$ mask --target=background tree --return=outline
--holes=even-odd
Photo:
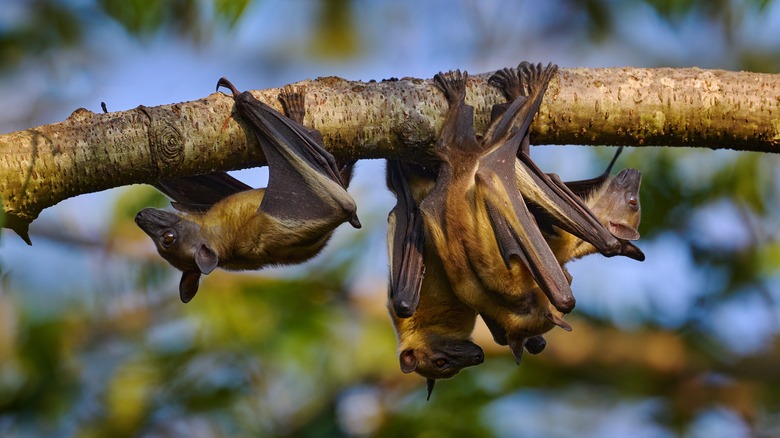
[[[515,436],[775,436],[780,428],[777,341],[780,291],[777,156],[744,152],[643,148],[624,155],[617,166],[637,168],[643,172],[641,246],[649,258],[645,263],[593,257],[571,264],[578,306],[571,319],[574,333],[551,332],[548,350],[516,367],[508,351],[494,346],[484,331],[477,334],[488,355],[485,363],[440,384],[432,401],[425,404],[423,379],[399,373],[392,330],[384,308],[385,278],[384,220],[394,201],[384,192],[380,161],[361,161],[353,188],[365,227],[359,232],[343,229],[322,256],[302,266],[243,274],[210,274],[195,302],[185,306],[177,301],[175,271],[163,262],[131,219],[141,207],[165,205],[164,198],[149,187],[131,187],[73,198],[45,211],[31,229],[36,246],[29,248],[14,236],[3,232],[0,255],[3,278],[0,300],[0,435],[102,436],[111,433],[157,436],[355,435],[440,434]],[[537,2],[276,2],[106,0],[95,2],[19,2],[0,11],[1,132],[63,120],[78,106],[98,112],[101,100],[113,111],[201,98],[221,75],[257,90],[326,74],[364,80],[406,76],[423,77],[454,67],[478,73],[516,64],[520,59],[555,62],[562,66],[686,66],[780,72],[780,5],[776,2],[645,1],[629,5],[605,0]],[[597,175],[612,149],[555,146],[532,149],[542,168],[572,180]],[[238,176],[256,187],[264,184],[254,168]]]

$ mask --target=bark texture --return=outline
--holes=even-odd
[[[196,101],[101,114],[79,109],[63,122],[0,135],[0,195],[6,215],[6,225],[25,237],[27,226],[43,209],[71,196],[131,184],[152,182],[163,176],[173,177],[244,168],[264,164],[261,152],[232,116],[233,98],[218,92]],[[780,150],[780,75],[696,69],[669,69],[610,68],[606,69],[562,69],[550,85],[539,114],[531,128],[533,144],[558,144],[654,146],[688,146],[770,152]],[[326,146],[339,158],[369,159],[403,156],[409,160],[424,160],[442,123],[447,106],[444,98],[429,80],[406,78],[396,81],[366,83],[328,77],[298,83],[307,87],[305,125],[321,130]],[[474,106],[477,132],[485,130],[492,105],[503,100],[497,91],[486,83],[490,73],[471,76],[466,102]],[[277,99],[279,88],[253,92],[260,99],[280,109]]]

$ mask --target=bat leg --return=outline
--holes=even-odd
[[[392,299],[394,311],[399,318],[412,317],[419,304],[420,294],[425,267],[423,263],[424,234],[422,216],[420,211],[414,200],[410,189],[402,170],[402,164],[397,160],[387,160],[387,175],[388,187],[396,194],[397,203],[388,217],[388,237],[390,264],[390,298]]]
[[[435,86],[441,90],[447,100],[449,106],[445,118],[445,122],[436,144],[437,153],[446,157],[447,161],[452,161],[458,153],[465,153],[470,154],[479,149],[481,145],[477,142],[474,130],[474,119],[473,108],[465,103],[466,89],[468,81],[468,73],[457,70],[444,73],[437,73],[433,79]]]

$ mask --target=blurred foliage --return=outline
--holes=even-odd
[[[216,272],[203,279],[200,292],[188,306],[179,303],[176,291],[180,273],[163,262],[131,219],[142,207],[167,205],[167,199],[150,187],[128,189],[116,200],[115,217],[99,249],[71,247],[67,250],[115,255],[122,261],[111,276],[128,278],[74,300],[51,296],[56,312],[40,312],[32,294],[9,288],[7,272],[0,281],[0,436],[155,436],[429,436],[780,436],[780,357],[777,334],[780,267],[778,158],[774,155],[663,148],[639,148],[625,153],[618,165],[642,170],[642,248],[672,239],[681,258],[690,258],[701,276],[690,311],[673,324],[657,304],[616,310],[635,321],[631,329],[615,328],[623,315],[578,308],[572,317],[573,333],[550,332],[546,351],[537,357],[527,355],[517,368],[507,349],[495,345],[483,328],[475,337],[488,354],[484,365],[462,371],[455,379],[439,382],[430,403],[425,401],[424,379],[399,372],[395,338],[384,305],[384,278],[367,285],[354,281],[372,240],[361,233],[331,244],[324,254],[292,275],[271,270],[260,275]],[[6,73],[30,60],[58,56],[83,47],[106,18],[142,41],[165,33],[197,42],[208,41],[214,29],[229,29],[239,24],[253,2],[222,0],[134,0],[62,1],[38,0],[10,5],[0,29],[0,67]],[[349,59],[371,50],[362,34],[358,2],[347,0],[317,1],[306,54],[317,59]],[[726,38],[732,38],[742,15],[764,11],[771,1],[648,0],[636,3],[652,9],[671,24],[689,19],[720,22]],[[616,28],[615,0],[562,1],[561,13],[549,18],[550,39],[563,27],[595,44],[608,40]],[[649,292],[639,280],[619,275],[621,291],[646,297],[679,287],[659,271]],[[735,52],[745,68],[758,71],[778,68],[775,52],[745,47]],[[766,333],[743,330],[745,322],[768,327]],[[728,311],[749,314],[732,327]],[[763,339],[739,338],[743,332]],[[575,291],[586,298],[593,291]],[[608,162],[611,152],[599,156]]]

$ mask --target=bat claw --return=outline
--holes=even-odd
[[[456,70],[445,73],[440,72],[434,76],[434,83],[444,94],[450,104],[454,102],[462,101],[465,99],[466,87],[469,72],[465,71]]]
[[[547,313],[546,315],[545,313],[546,318],[552,322],[566,331],[570,332],[572,331],[572,327],[565,321],[559,316],[551,313]]]
[[[353,226],[355,229],[359,229],[363,226],[362,225],[358,218],[356,214],[352,214],[354,215],[348,220],[349,224]]]
[[[305,92],[306,88],[304,86],[298,87],[287,85],[282,88],[278,98],[283,107],[285,114],[290,118],[301,124],[303,123],[305,112]]]
[[[218,80],[216,88],[215,92],[216,91],[218,91],[220,87],[224,87],[229,89],[232,93],[234,98],[238,96],[240,93],[230,81],[224,77],[223,77]]]
[[[516,70],[505,68],[496,72],[488,79],[488,83],[502,91],[507,101],[511,101],[524,94],[521,87],[521,83]]]

